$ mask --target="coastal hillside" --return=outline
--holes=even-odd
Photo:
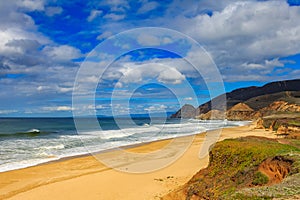
[[[212,199],[271,199],[275,198],[290,199],[295,199],[300,196],[300,191],[299,187],[300,183],[300,157],[299,140],[291,139],[285,139],[284,144],[279,143],[278,140],[251,136],[249,137],[234,139],[228,139],[217,143],[209,154],[210,160],[208,167],[199,171],[184,185],[171,192],[162,198],[164,200],[180,200],[184,199],[189,200]]]
[[[219,96],[210,101],[203,104],[196,108],[191,105],[185,105],[179,110],[170,117],[173,118],[194,118],[203,114],[207,114],[204,118],[210,115],[208,112],[213,111],[211,112],[215,112],[224,110],[226,105],[227,111],[234,107],[236,105],[240,103],[244,103],[254,111],[258,111],[268,106],[276,101],[283,101],[291,104],[295,104],[300,105],[300,79],[291,80],[272,82],[265,85],[261,87],[255,87],[255,86],[237,89],[227,93]],[[224,99],[224,95],[226,96],[226,103],[220,100]],[[214,102],[214,107],[212,111],[211,104],[212,101]],[[236,120],[240,120],[237,117]]]

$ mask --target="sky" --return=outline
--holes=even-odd
[[[12,0],[0,2],[0,117],[54,117],[62,117],[76,115],[113,115],[174,112],[186,103],[196,106],[207,101],[216,96],[240,87],[259,86],[272,81],[300,78],[300,0],[253,1],[169,0],[160,1],[140,0],[133,1],[119,0],[102,1],[96,0]]]

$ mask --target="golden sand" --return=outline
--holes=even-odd
[[[127,148],[124,150],[113,150],[101,153],[95,156],[102,160],[113,158],[115,163],[120,164],[116,167],[124,172],[113,169],[102,164],[94,157],[89,155],[65,159],[59,161],[17,170],[0,173],[0,199],[41,200],[53,199],[60,200],[73,199],[110,200],[118,199],[127,200],[147,200],[156,199],[184,184],[198,171],[202,168],[206,167],[208,163],[208,156],[199,159],[199,152],[203,145],[204,139],[209,144],[213,142],[214,136],[218,136],[218,131],[209,131],[205,139],[205,132],[194,137],[193,142],[180,158],[171,164],[158,170],[146,173],[127,173],[126,170],[131,171],[145,169],[145,171],[164,162],[179,157],[176,153],[178,149],[182,148],[191,137],[183,137],[176,139],[175,143],[171,140],[164,140]],[[274,133],[260,129],[254,129],[252,125],[242,127],[226,128],[222,130],[219,140],[246,136],[250,135],[268,137],[275,137]],[[156,153],[142,158],[138,157],[129,159],[123,156],[124,152],[136,155],[148,155],[152,152]],[[161,148],[164,148],[164,154],[157,153]]]

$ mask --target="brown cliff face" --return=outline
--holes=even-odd
[[[263,117],[259,120],[260,122],[260,128],[264,128],[269,129],[277,133],[278,134],[284,134],[288,135],[294,133],[300,133],[300,112],[292,112],[294,113],[275,114]]]
[[[199,115],[200,116],[196,116],[197,119],[206,120],[221,120],[227,118],[224,116],[226,116],[224,112],[223,111],[215,110],[211,110],[207,112],[207,113]]]
[[[264,162],[259,165],[258,170],[267,176],[269,180],[268,179],[267,185],[270,185],[274,184],[279,183],[288,175],[291,170],[291,168],[293,161],[289,159],[287,159],[281,156],[274,156],[276,157],[266,159]]]
[[[221,120],[222,119],[235,120],[250,120],[258,118],[261,115],[255,111],[247,105],[243,103],[239,103],[235,105],[226,112],[225,113],[221,111],[217,110],[213,110],[206,112],[208,113],[201,114],[198,116],[196,116],[197,119],[208,120],[213,120],[217,119]]]
[[[206,113],[196,116],[197,119],[207,120],[212,119],[223,119],[225,118],[229,120],[256,120],[265,116],[274,115],[274,114],[291,113],[300,113],[300,105],[290,103],[283,101],[276,101],[265,107],[263,108],[258,111],[256,111],[246,104],[244,103],[239,103],[235,105],[226,112],[226,117],[224,117],[224,112],[217,110],[213,110],[209,111]]]
[[[292,104],[284,101],[275,101],[268,106],[259,110],[260,113],[265,116],[270,115],[275,113],[292,112],[300,112],[300,106],[296,104]]]
[[[277,130],[277,134],[282,135],[286,135],[284,134],[288,135],[292,134],[297,133],[299,134],[300,132],[300,128],[299,126],[287,125],[280,125]]]
[[[277,132],[277,134],[287,134],[296,132],[300,132],[300,105],[295,104],[286,102],[284,101],[275,101],[268,106],[261,109],[256,114],[258,118],[253,118],[255,119],[259,119],[255,122],[257,123],[256,128],[266,128],[271,130]]]
[[[226,116],[228,120],[251,120],[255,117],[256,113],[254,110],[247,105],[243,103],[238,103],[226,112]]]
[[[237,111],[242,112],[253,112],[254,110],[244,103],[239,103],[237,104],[231,108],[228,112],[233,112]]]
[[[272,115],[285,114],[296,113],[300,113],[300,105],[295,104],[286,102],[284,101],[276,101],[265,107],[263,108],[258,111],[256,111],[248,106],[247,104],[243,103],[241,103],[237,104],[227,111],[226,115],[228,120],[256,120],[262,117]]]

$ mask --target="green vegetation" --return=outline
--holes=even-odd
[[[257,171],[254,176],[254,180],[252,182],[253,185],[262,185],[267,184],[269,180],[268,176],[267,176],[259,171]]]
[[[276,141],[268,139],[257,138],[253,137],[245,137],[247,138],[233,139],[229,139],[221,142],[216,145],[211,152],[210,167],[214,170],[212,170],[210,175],[212,176],[228,171],[230,176],[235,174],[239,172],[243,172],[262,163],[266,158],[273,157],[277,155],[287,154],[291,152],[299,152],[299,149],[288,145],[281,144]],[[222,168],[219,168],[221,164]]]
[[[288,142],[291,143],[289,144],[298,148],[300,148],[300,140],[296,139],[289,139]]]
[[[236,200],[271,200],[272,198],[273,197],[262,196],[258,197],[254,196],[249,196],[242,194],[239,193],[235,195],[234,198]]]
[[[289,125],[296,126],[300,126],[300,120],[290,120],[288,123]]]
[[[255,137],[244,137],[246,138],[230,139],[217,143],[210,153],[210,162],[208,168],[199,171],[189,182],[187,188],[187,199],[190,199],[194,195],[198,196],[202,199],[271,199],[272,194],[264,193],[254,195],[241,192],[243,188],[248,188],[249,186],[254,190],[261,187],[254,187],[258,185],[264,185],[268,183],[268,177],[257,170],[259,165],[268,158],[275,158],[277,155],[294,161],[291,172],[289,176],[294,176],[299,174],[300,168],[300,149],[294,146],[279,143],[276,141],[271,139]],[[296,194],[300,193],[300,188],[295,192],[291,192],[291,194]]]

